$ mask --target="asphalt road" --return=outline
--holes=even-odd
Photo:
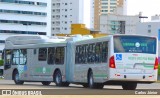
[[[0,89],[17,89],[15,88],[20,89],[64,89],[62,88],[67,89],[74,89],[72,88],[77,89],[85,89],[80,85],[70,84],[70,86],[68,87],[58,87],[54,85],[56,84],[52,83],[48,86],[44,86],[40,83],[42,82],[24,82],[24,84],[22,85],[15,85],[14,81],[10,80],[0,80]],[[137,85],[137,89],[160,89],[160,83],[154,83],[150,84],[139,84]],[[122,87],[118,85],[106,85],[105,84],[104,89],[114,89],[112,90],[117,89],[122,89]]]
[[[137,89],[134,91],[131,90],[131,91],[122,90],[122,88],[121,86],[109,85],[105,85],[103,89],[101,90],[90,89],[84,88],[80,85],[70,84],[70,86],[68,87],[58,87],[54,85],[56,84],[52,83],[48,86],[44,86],[39,82],[26,82],[22,85],[15,85],[13,81],[11,80],[0,80],[0,90],[6,89],[10,89],[15,90],[13,89],[31,90],[35,89],[36,90],[42,90],[43,94],[41,95],[67,95],[65,94],[70,95],[70,94],[77,95],[133,95],[137,93],[135,91],[139,92],[140,91],[148,92],[149,91],[155,91],[158,93],[154,95],[160,95],[160,83],[144,84],[139,84],[137,85]],[[144,92],[143,95],[145,94]],[[1,95],[1,91],[0,93]]]
[[[0,80],[0,98],[29,98],[27,97],[35,98],[118,98],[116,97],[121,98],[146,98],[150,97],[155,98],[160,98],[160,83],[146,84],[138,84],[137,90],[132,91],[122,90],[122,87],[120,86],[115,86],[107,85],[101,90],[97,90],[84,88],[80,85],[76,85],[72,84],[71,83],[69,87],[57,87],[53,82],[52,84],[48,86],[44,86],[40,83],[36,82],[25,82],[24,85],[15,85],[13,81],[9,80]],[[21,93],[14,93],[17,91],[30,91],[28,92],[35,91],[41,91],[41,94],[44,96],[30,95],[22,95],[18,96],[15,94],[23,94]],[[2,95],[2,90],[12,90],[12,92],[14,91],[11,96],[6,95]],[[157,92],[159,94],[143,94],[146,93],[149,91],[156,93]],[[32,93],[31,93],[29,94],[34,94]],[[37,94],[39,94],[38,92]],[[124,95],[126,96],[123,96]]]

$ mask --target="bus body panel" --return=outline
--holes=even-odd
[[[69,49],[68,47],[68,52],[66,53],[70,54],[73,53],[73,55],[67,55],[70,57],[68,57],[70,61],[71,63],[72,61],[72,64],[68,64],[67,66],[71,66],[71,69],[69,69],[69,68],[67,70],[68,72],[67,73],[69,74],[67,80],[68,78],[68,81],[75,83],[87,83],[88,81],[88,73],[89,69],[91,69],[93,73],[94,81],[98,83],[103,83],[107,81],[108,79],[109,72],[108,67],[108,62],[110,61],[108,61],[111,49],[110,48],[111,37],[102,37],[104,38],[99,38],[95,40],[95,39],[80,41],[74,42],[74,41],[69,43],[72,43],[72,46],[68,45],[66,45],[70,47]],[[76,64],[75,61],[76,47],[80,45],[87,45],[95,43],[99,43],[100,42],[108,42],[108,49],[105,50],[108,50],[108,56],[106,62],[107,63],[92,63]],[[70,72],[71,71],[73,72]]]
[[[109,68],[110,75],[109,76],[109,80],[124,81],[129,81],[146,82],[153,82],[157,81],[157,68],[155,71],[154,67],[156,58],[158,58],[158,45],[157,38],[153,37],[140,36],[144,39],[140,40],[137,40],[139,36],[137,36],[137,39],[135,38],[136,41],[133,40],[135,39],[130,39],[133,41],[128,40],[121,43],[118,42],[117,46],[118,45],[120,49],[124,49],[123,48],[126,49],[122,51],[127,51],[126,53],[124,52],[113,53],[111,56],[114,56],[115,64],[115,68]],[[124,47],[124,46],[120,46],[119,44],[122,44],[124,43],[131,43],[129,44],[123,44],[125,45],[129,45],[125,48]],[[113,42],[113,51],[115,46],[114,42],[115,41],[115,39]],[[146,40],[147,38],[152,40]],[[152,50],[150,50],[146,49],[148,48]],[[145,53],[141,52],[143,51],[147,53]],[[118,36],[117,36],[115,37],[120,37]],[[125,40],[123,39],[122,39],[120,40]],[[145,46],[140,46],[143,45]],[[133,37],[135,37],[134,35]],[[138,42],[138,46],[137,44]],[[136,52],[137,51],[139,52]]]
[[[14,36],[7,39],[5,45],[5,50],[26,49],[27,51],[27,63],[24,65],[13,65],[11,64],[9,69],[4,69],[4,78],[7,80],[11,80],[12,78],[13,72],[15,69],[18,70],[19,74],[19,80],[28,81],[53,81],[53,74],[55,70],[56,69],[60,69],[62,76],[62,81],[66,81],[65,76],[65,67],[66,57],[64,59],[64,64],[56,64],[52,65],[47,63],[47,60],[43,61],[38,61],[38,49],[41,48],[59,47],[64,47],[64,56],[66,56],[66,41],[58,42],[49,41],[49,43],[47,39],[39,38],[39,36],[30,36],[31,37],[25,36],[24,35],[22,36]],[[19,39],[24,41],[14,41],[17,40],[18,40]],[[28,39],[28,40],[24,40],[23,37]],[[33,52],[36,50],[36,53]],[[12,55],[11,58],[10,56],[11,60],[12,60]],[[30,38],[32,40],[29,40]],[[5,59],[4,60],[6,63]],[[17,39],[15,38],[17,37]],[[31,38],[33,37],[33,39]],[[56,39],[54,40],[56,41]],[[5,64],[4,66],[6,66]],[[25,43],[27,44],[24,44]]]
[[[62,76],[62,80],[63,82],[76,83],[87,83],[88,81],[88,74],[89,70],[92,70],[93,74],[94,82],[99,83],[104,83],[110,81],[117,81],[117,82],[121,81],[125,82],[129,81],[136,82],[155,82],[157,79],[157,75],[158,69],[154,70],[155,58],[158,57],[158,43],[157,38],[136,35],[110,35],[105,37],[99,38],[90,39],[79,41],[66,41],[61,43],[57,42],[47,42],[43,41],[44,39],[39,42],[37,40],[34,45],[32,41],[24,43],[32,43],[33,44],[24,45],[23,46],[23,42],[17,42],[18,44],[14,45],[16,42],[12,43],[12,42],[7,40],[6,42],[5,49],[12,49],[10,50],[17,49],[26,49],[27,47],[27,63],[24,65],[11,65],[11,68],[4,70],[4,78],[7,79],[12,79],[12,74],[14,69],[18,69],[19,73],[22,69],[20,80],[29,81],[53,81],[53,75],[55,71],[55,69],[60,69]],[[146,37],[150,39],[156,39],[156,49],[153,49],[153,51],[148,51],[152,53],[149,53],[145,52],[145,53],[138,51],[138,53],[134,51],[126,52],[122,49],[123,47],[118,45],[122,44],[121,43],[120,40],[116,41],[119,44],[115,44],[115,37],[125,37],[130,36],[137,37],[141,38]],[[65,47],[64,62],[64,64],[49,64],[48,65],[47,60],[43,61],[39,61],[38,58],[38,54],[39,48],[49,48],[51,47]],[[99,63],[97,60],[98,57],[96,51],[96,45],[100,47],[101,55],[101,61]],[[110,63],[110,57],[114,57],[115,64],[115,68],[111,68]],[[80,51],[77,57],[78,46],[79,48],[80,46],[79,51],[83,49],[84,50],[86,54],[85,55],[80,55]],[[92,57],[88,57],[90,56],[89,52],[91,51],[90,46],[92,46],[93,53]],[[117,53],[114,49],[117,45],[119,49],[120,48]],[[85,59],[85,62],[78,62],[77,64],[77,58],[83,61]],[[104,58],[101,54],[105,54],[105,61],[102,60]],[[136,49],[139,49],[139,42]],[[104,46],[106,45],[105,49],[103,49],[103,44]],[[123,44],[126,45],[134,45],[132,44]],[[125,47],[125,49],[130,49],[127,47]],[[149,44],[148,40],[144,39],[148,42]],[[143,47],[145,51],[146,48]],[[36,49],[36,54],[34,53],[35,51]],[[122,42],[126,42],[128,41],[124,41]],[[83,56],[84,58],[80,58]],[[93,58],[93,62],[91,61]],[[147,44],[142,44],[145,45]]]

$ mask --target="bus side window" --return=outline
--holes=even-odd
[[[95,61],[96,63],[100,63],[102,59],[102,43],[96,43],[95,50]]]
[[[41,48],[39,49],[39,53],[38,60],[41,61],[46,61],[47,57],[47,48]]]
[[[103,42],[102,49],[102,62],[107,62],[108,56],[108,42]]]
[[[79,52],[78,61],[80,65],[82,62],[82,50],[83,52],[82,47],[83,46],[79,46]]]
[[[55,48],[53,46],[52,48],[48,48],[48,61],[47,59],[48,64],[54,64],[55,60]]]
[[[92,50],[92,46],[93,45],[89,44],[88,51],[88,63],[91,63],[91,58]]]
[[[88,63],[94,63],[95,59],[95,44],[91,44],[90,43],[89,47],[88,51],[89,49],[88,54]]]
[[[92,58],[91,62],[94,63],[95,61],[95,44],[92,44]]]
[[[85,46],[84,45],[80,46],[82,47],[82,52],[81,56],[82,62],[80,63],[84,64],[85,62]]]
[[[84,52],[85,50],[84,57],[84,63],[87,64],[87,60],[88,56],[87,53],[88,55],[88,45],[84,45]]]
[[[11,59],[12,51],[10,50],[5,50],[5,65],[11,65]]]
[[[75,59],[75,64],[78,64],[79,62],[78,63],[79,59],[78,61],[79,53],[79,46],[76,46],[76,50]]]
[[[20,49],[20,59],[19,57],[20,61],[20,65],[25,65],[27,62],[27,50],[25,49]]]
[[[64,64],[64,56],[65,48],[63,47],[57,47],[56,50],[55,59],[55,63],[58,64]]]
[[[12,64],[14,65],[18,65],[19,63],[19,61],[20,53],[18,49],[14,49],[13,51],[12,58]]]

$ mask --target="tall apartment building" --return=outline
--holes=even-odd
[[[100,23],[99,25],[100,21],[100,15],[106,15],[112,13],[114,13],[122,15],[126,15],[127,13],[127,1],[125,0],[95,0],[96,4],[95,2],[95,10],[94,8],[95,12],[94,17],[95,17],[94,22],[94,28],[98,30],[100,29]]]
[[[52,17],[51,25],[52,29],[51,32],[52,30],[52,35],[57,34],[70,34],[71,30],[71,24],[76,24],[80,23],[82,24],[86,24],[87,28],[93,28],[94,22],[94,0],[50,0],[52,1],[51,4],[52,4],[51,7],[51,19]]]
[[[50,0],[0,0],[0,52],[1,54],[3,47],[4,49],[4,41],[8,36],[18,34],[33,34],[46,35],[46,34],[51,32],[51,25],[49,29],[49,27],[51,19],[49,17],[48,19],[49,14],[48,10],[50,9],[49,6],[49,4]]]

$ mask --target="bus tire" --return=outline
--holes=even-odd
[[[104,85],[103,83],[97,83],[96,85],[96,89],[103,89]]]
[[[62,76],[60,71],[58,71],[60,70],[56,71],[54,77],[54,81],[57,87],[58,86],[62,86]]]
[[[19,74],[17,70],[16,69],[13,73],[13,79],[15,83],[15,84],[19,85],[23,85],[24,83],[24,81],[20,81],[19,78]]]
[[[123,90],[135,90],[137,86],[137,83],[123,83],[122,86]]]
[[[88,88],[89,87],[88,84],[82,84],[82,85],[84,88]]]
[[[52,83],[48,81],[42,81],[44,82],[40,82],[44,85],[50,85]]]
[[[68,87],[70,83],[68,82],[64,82],[63,81],[62,86]]]
[[[95,88],[96,86],[95,82],[94,84],[93,72],[91,71],[90,70],[88,77],[88,87],[91,88]]]

